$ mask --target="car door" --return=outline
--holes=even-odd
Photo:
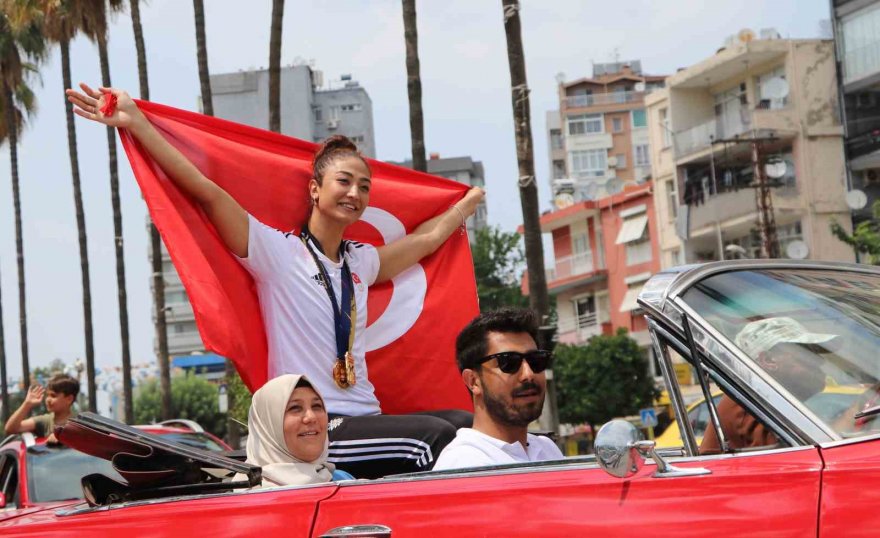
[[[5,450],[0,453],[0,491],[5,494],[6,504],[3,510],[13,510],[18,508],[21,500],[20,495],[18,464],[18,459],[14,450]]]
[[[827,468],[823,474],[823,484],[819,534],[820,538],[831,537],[859,537],[876,536],[880,523],[880,513],[877,509],[880,504],[880,490],[877,486],[880,481],[880,436],[869,438],[842,441],[824,446],[820,449]]]

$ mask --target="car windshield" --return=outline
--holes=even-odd
[[[799,270],[772,270],[735,271],[716,275],[703,280],[687,291],[683,298],[700,316],[746,354],[795,398],[844,437],[866,435],[880,430],[880,420],[877,416],[855,419],[856,412],[880,405],[880,359],[877,354],[880,344],[880,276],[849,271],[809,269]]]
[[[38,445],[27,450],[27,474],[29,498],[31,502],[48,502],[83,498],[81,482],[82,477],[94,473],[101,473],[115,480],[124,481],[120,475],[113,469],[109,461],[86,454],[74,449],[61,446],[53,447],[46,445]]]
[[[187,446],[209,451],[222,452],[228,450],[206,434],[197,432],[181,432],[179,433],[162,433],[161,438]]]

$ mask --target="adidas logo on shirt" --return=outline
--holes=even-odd
[[[324,280],[323,276],[320,272],[316,274],[311,276],[311,279],[315,281],[318,285],[324,288],[326,288],[326,284]]]

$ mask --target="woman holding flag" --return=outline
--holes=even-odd
[[[324,397],[330,417],[330,459],[337,467],[365,479],[392,473],[431,469],[438,453],[455,435],[456,428],[469,426],[472,416],[464,411],[439,411],[405,415],[383,415],[367,374],[365,337],[368,286],[390,280],[437,249],[473,213],[485,194],[476,187],[442,214],[427,221],[401,239],[379,247],[342,240],[347,227],[358,221],[369,203],[372,182],[370,166],[351,141],[341,135],[327,139],[315,155],[307,194],[312,209],[299,234],[284,233],[259,222],[222,188],[207,177],[159,133],[125,91],[108,88],[93,89],[81,83],[82,92],[68,88],[67,94],[76,114],[102,124],[128,130],[179,189],[190,197],[204,212],[226,246],[253,277],[257,289],[269,350],[269,378],[289,373],[306,375]]]

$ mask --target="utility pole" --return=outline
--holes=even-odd
[[[755,138],[751,142],[756,202],[758,217],[758,225],[761,241],[760,258],[779,258],[779,247],[776,234],[775,216],[772,199],[772,193],[764,171],[759,139]]]

